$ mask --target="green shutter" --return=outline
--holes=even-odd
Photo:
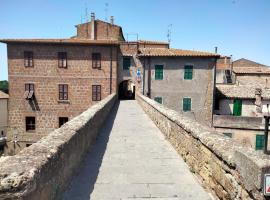
[[[184,68],[184,79],[187,80],[191,80],[193,77],[193,66],[191,65],[186,65]]]
[[[223,135],[227,137],[232,138],[232,133],[223,133]]]
[[[131,63],[131,59],[128,57],[124,57],[123,60],[123,69],[125,70],[129,70]]]
[[[189,111],[191,111],[191,98],[183,98],[183,110],[184,112]]]
[[[265,136],[263,135],[256,135],[256,144],[255,149],[258,150],[263,150],[264,146],[264,144]]]
[[[236,99],[234,100],[233,109],[233,115],[236,116],[241,116],[242,112],[242,100],[240,99]]]
[[[163,80],[163,65],[155,65],[155,80]]]
[[[155,97],[154,100],[159,103],[162,104],[162,97]]]

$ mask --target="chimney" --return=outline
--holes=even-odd
[[[91,22],[95,20],[95,13],[93,12],[91,12]]]
[[[113,26],[114,24],[114,17],[112,15],[110,18],[110,22]]]
[[[96,33],[95,27],[96,29],[95,24],[95,14],[93,11],[91,14],[91,33],[90,38],[91,40],[95,40],[95,31]]]
[[[215,47],[215,52],[217,55],[218,48],[219,47]]]
[[[255,103],[256,111],[256,115],[261,116],[262,114],[262,89],[260,88],[256,88],[255,91]]]

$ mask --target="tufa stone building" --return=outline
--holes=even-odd
[[[164,42],[140,40],[134,41],[125,41],[121,27],[114,24],[114,20],[112,16],[110,23],[95,19],[95,15],[92,13],[90,22],[77,25],[77,35],[67,39],[4,39],[0,40],[7,44],[8,56],[8,70],[10,87],[9,112],[9,130],[7,136],[6,153],[13,154],[30,145],[82,112],[92,105],[113,93],[117,93],[120,99],[130,99],[135,98],[135,90],[140,92],[170,108],[188,115],[203,123],[210,125],[212,120],[214,81],[216,60],[220,56],[213,53],[175,49],[171,49],[168,43]]]

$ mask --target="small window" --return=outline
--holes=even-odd
[[[163,65],[155,65],[155,80],[163,80]]]
[[[189,111],[191,111],[191,98],[183,98],[183,110],[184,112]]]
[[[59,127],[60,127],[66,123],[67,121],[68,123],[68,117],[59,117]]]
[[[155,97],[154,100],[159,103],[162,104],[162,97]]]
[[[28,84],[25,84],[25,89],[24,98],[27,99],[32,99],[34,96],[34,84],[30,83],[26,83]]]
[[[26,117],[26,131],[34,131],[35,129],[35,117]]]
[[[233,106],[233,115],[236,116],[241,116],[242,112],[242,100],[240,99],[234,99]]]
[[[58,52],[58,67],[61,68],[67,68],[67,53],[65,52]]]
[[[258,150],[263,150],[264,146],[265,136],[263,135],[256,135],[256,142],[255,149]]]
[[[24,51],[24,66],[27,67],[33,67],[34,66],[33,63],[33,52],[31,51]]]
[[[129,57],[124,57],[123,60],[123,69],[125,70],[129,70],[131,65],[131,58]]]
[[[92,53],[92,68],[97,69],[101,69],[101,54],[99,53]]]
[[[92,101],[100,101],[101,99],[101,85],[92,85]]]
[[[222,134],[227,137],[232,138],[232,133],[228,133],[226,132]]]
[[[59,87],[59,100],[68,100],[68,85],[66,84],[60,84]]]
[[[193,66],[191,65],[185,65],[184,70],[184,79],[187,80],[191,80],[193,77]]]

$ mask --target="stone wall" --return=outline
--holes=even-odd
[[[195,121],[163,106],[160,104],[140,94],[137,94],[137,100],[145,111],[164,134],[178,153],[179,153],[189,166],[191,171],[195,173],[201,180],[204,186],[210,189],[221,199],[256,199],[260,200],[265,199],[262,192],[263,184],[263,177],[264,173],[270,172],[270,166],[269,157],[253,150],[253,149],[243,147],[234,140],[218,134],[214,130],[202,125]]]
[[[10,94],[8,110],[9,110],[9,125],[11,129],[8,132],[8,145],[5,152],[10,155],[16,153],[26,146],[35,142],[55,129],[59,127],[59,117],[68,117],[69,120],[83,112],[90,106],[98,102],[92,100],[92,85],[101,85],[101,100],[110,95],[110,78],[112,82],[111,88],[113,93],[116,93],[117,79],[117,70],[118,60],[117,56],[118,46],[98,45],[73,45],[33,44],[8,44],[9,85],[9,90]],[[30,83],[34,84],[35,97],[35,101],[29,101],[24,98],[25,88],[25,83]],[[24,51],[33,51],[34,63],[34,67],[24,67]],[[59,84],[68,84],[68,101],[59,101]],[[67,68],[58,68],[58,52],[67,52]],[[96,69],[92,67],[92,53],[101,53],[101,69]],[[25,118],[30,116],[35,117],[36,123],[35,131],[26,131],[26,122]],[[15,134],[19,142],[14,145],[12,140]],[[110,67],[112,63],[112,77],[110,77]]]
[[[74,172],[79,165],[89,147],[95,142],[95,139],[102,125],[114,104],[117,96],[113,94],[91,107],[80,115],[74,118],[58,129],[57,129],[46,136],[36,143],[24,149],[15,156],[2,158],[0,162],[0,199],[25,199],[29,200],[44,199],[55,199],[60,197],[68,182]]]

